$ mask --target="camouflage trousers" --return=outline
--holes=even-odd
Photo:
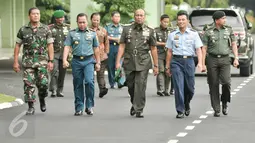
[[[33,68],[24,68],[23,74],[24,90],[24,99],[26,103],[29,102],[35,102],[35,99],[36,97],[34,93],[35,92],[35,88],[36,86],[38,90],[38,94],[39,98],[43,98],[47,97],[48,93],[47,91],[48,89],[48,74],[47,67],[45,66],[39,66],[41,67]]]

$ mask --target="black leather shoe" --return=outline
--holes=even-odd
[[[130,111],[130,115],[133,116],[136,114],[136,113],[133,107],[131,107]]]
[[[57,97],[64,97],[64,94],[63,93],[59,93],[58,92]]]
[[[56,97],[56,93],[52,93],[51,96],[52,98]]]
[[[166,96],[170,96],[171,95],[167,92],[164,92],[165,97]]]
[[[108,92],[108,88],[104,88],[100,90],[99,97],[101,98],[105,96]]]
[[[43,98],[39,99],[40,104],[40,108],[42,112],[45,112],[46,110],[46,105],[45,100],[46,99]]]
[[[187,116],[189,116],[191,110],[190,107],[189,103],[185,105],[185,110],[184,114]]]
[[[226,103],[224,104],[222,104],[222,112],[224,115],[228,115],[228,107]]]
[[[83,112],[81,111],[77,111],[79,112],[75,112],[74,116],[79,116],[83,115]]]
[[[34,115],[35,111],[34,106],[33,108],[34,104],[33,102],[28,102],[28,105],[29,107],[26,113],[26,115]]]
[[[144,114],[143,116],[142,112],[136,112],[136,118],[144,118]]]
[[[86,108],[85,111],[87,114],[88,115],[93,115],[93,111],[92,108]]]
[[[157,95],[162,96],[164,96],[164,93],[162,92],[157,92]]]
[[[184,114],[180,112],[176,115],[176,118],[180,119],[184,118]]]
[[[174,95],[174,90],[170,90],[170,95]]]
[[[214,113],[214,117],[220,117],[220,112],[219,111],[215,111]]]

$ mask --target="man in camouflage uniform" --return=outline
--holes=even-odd
[[[100,14],[98,13],[93,13],[91,16],[91,22],[92,24],[90,28],[97,33],[97,35],[99,42],[99,46],[100,56],[101,66],[100,71],[97,71],[97,80],[99,88],[99,97],[101,98],[108,93],[108,88],[106,88],[106,86],[104,76],[105,78],[104,73],[107,67],[107,61],[108,57],[107,55],[109,52],[109,42],[107,32],[103,27],[99,26],[100,22]]]
[[[64,22],[65,19],[64,18],[65,12],[62,10],[58,10],[54,12],[55,21],[57,21],[53,24],[49,25],[50,29],[51,29],[54,40],[53,47],[54,45],[54,68],[52,72],[51,73],[51,77],[49,90],[52,92],[51,97],[64,97],[63,92],[64,81],[66,72],[66,70],[67,69],[63,68],[63,62],[62,60],[63,56],[64,40],[65,40],[69,30],[70,30],[70,25],[65,23]]]
[[[172,29],[173,28],[168,27],[169,23],[169,16],[165,14],[161,16],[160,22],[160,26],[156,28],[155,29],[157,44],[158,58],[159,70],[159,74],[157,75],[157,79],[156,83],[157,87],[157,95],[162,96],[170,96],[171,93],[172,95],[173,93],[173,85],[171,81],[171,85],[170,95],[169,93],[169,88],[170,80],[172,81],[170,77],[166,75],[165,70],[166,58],[167,50],[165,47],[168,36],[168,35]]]
[[[46,111],[45,97],[47,97],[48,93],[48,74],[47,67],[50,72],[53,68],[53,59],[54,55],[53,46],[53,40],[51,32],[47,25],[40,23],[40,10],[37,8],[30,8],[29,11],[29,16],[30,22],[26,25],[20,28],[17,37],[16,44],[14,52],[14,61],[13,68],[15,72],[20,72],[20,67],[18,62],[18,58],[19,52],[21,45],[23,45],[23,55],[22,59],[23,75],[24,86],[25,102],[28,103],[29,108],[26,114],[31,115],[35,113],[34,105],[35,99],[34,90],[36,85],[38,89],[38,94],[39,98],[41,111],[44,112]]]
[[[142,114],[145,104],[146,95],[145,94],[146,90],[148,73],[152,66],[151,57],[149,53],[150,49],[153,58],[154,66],[153,71],[156,76],[158,72],[158,59],[157,54],[156,41],[153,29],[144,24],[145,18],[145,11],[142,9],[137,9],[134,14],[135,19],[135,23],[129,26],[124,27],[123,33],[122,33],[120,41],[120,46],[118,52],[116,63],[116,67],[118,70],[121,66],[120,61],[124,53],[124,59],[123,66],[125,71],[126,77],[126,81],[131,99],[132,106],[130,110],[130,115],[132,116],[136,114],[136,118],[141,118],[145,117]]]
[[[229,56],[230,52],[230,47],[232,47],[232,51],[235,56],[235,59],[233,64],[236,68],[239,64],[238,59],[238,53],[237,49],[236,40],[231,26],[225,25],[226,19],[226,14],[222,11],[216,11],[213,15],[214,24],[210,28],[206,29],[205,33],[203,37],[203,41],[204,45],[202,50],[203,52],[203,63],[205,63],[205,58],[207,53],[206,63],[207,73],[211,100],[211,104],[215,112],[214,115],[215,117],[219,117],[221,108],[220,107],[220,102],[219,85],[221,81],[222,87],[222,93],[221,97],[222,105],[222,114],[227,115],[228,113],[227,102],[230,102],[231,96],[230,94],[231,90],[231,76],[230,72],[231,60]]]

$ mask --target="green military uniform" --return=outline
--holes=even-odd
[[[56,96],[63,96],[63,89],[66,70],[67,69],[63,68],[63,62],[62,60],[63,56],[64,42],[70,29],[70,25],[65,23],[64,23],[60,25],[57,24],[53,24],[49,25],[50,28],[52,32],[52,35],[54,39],[54,44],[53,42],[54,48],[54,67],[52,72],[51,73],[51,78],[49,90],[52,92],[52,97]],[[58,17],[54,15],[57,19]],[[61,14],[60,16],[62,16]]]
[[[222,91],[221,100],[223,104],[225,104],[230,101],[230,80],[231,75],[230,72],[231,60],[229,56],[230,52],[231,42],[236,41],[235,37],[233,33],[232,27],[225,25],[221,28],[217,29],[215,25],[213,25],[206,30],[203,37],[203,41],[204,45],[208,47],[207,49],[207,53],[208,55],[206,61],[207,65],[207,73],[210,92],[212,106],[215,112],[219,113],[220,112],[220,108],[219,81],[221,81],[222,87]]]
[[[133,104],[133,108],[136,112],[138,116],[138,113],[142,113],[145,105],[145,94],[147,83],[148,72],[151,67],[152,69],[152,63],[151,58],[149,52],[151,48],[151,46],[156,46],[156,40],[154,34],[154,30],[146,25],[140,25],[135,23],[129,26],[124,27],[123,32],[121,36],[120,43],[125,44],[124,59],[123,65],[126,75],[126,80],[128,88],[129,93],[131,97],[131,103]]]
[[[47,69],[48,59],[48,55],[47,44],[52,43],[53,43],[52,33],[51,32],[49,28],[45,25],[41,23],[39,25],[37,28],[32,28],[31,24],[30,23],[20,28],[18,33],[17,35],[17,39],[16,43],[21,44],[23,44],[23,53],[22,60],[23,74],[25,101],[31,103],[35,102],[35,96],[34,94],[35,88],[36,85],[38,89],[38,95],[40,99],[40,103],[47,96],[48,82],[48,74]]]
[[[170,77],[167,76],[165,72],[166,56],[167,52],[167,48],[164,47],[166,46],[157,46],[158,56],[158,62],[159,74],[157,76],[157,83],[156,81],[157,89],[157,94],[161,95],[160,96],[164,95],[169,96],[169,91]],[[161,26],[156,28],[155,29],[156,40],[159,42],[163,42],[166,43],[168,36],[168,35],[173,29],[169,27],[167,28],[162,28]],[[173,89],[171,83],[171,90]]]

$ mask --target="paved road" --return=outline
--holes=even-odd
[[[129,110],[130,106],[129,99],[127,92],[127,88],[110,90],[108,95],[102,99],[96,98],[95,116],[91,117],[85,115],[81,117],[77,117],[73,116],[74,111],[72,85],[72,79],[71,75],[67,75],[65,89],[65,98],[47,98],[47,113],[40,112],[39,105],[36,105],[36,116],[26,116],[20,117],[28,123],[27,129],[21,136],[14,138],[10,133],[9,126],[16,117],[27,109],[26,105],[17,108],[5,109],[0,111],[0,132],[1,142],[7,143],[12,143],[17,142],[22,143],[39,142],[37,143],[48,142],[62,143],[73,142],[104,143],[144,143],[165,143],[176,140],[181,143],[203,143],[206,141],[210,143],[215,141],[222,142],[231,142],[235,143],[244,142],[254,142],[255,140],[252,136],[255,132],[253,128],[255,124],[253,116],[255,112],[253,107],[255,98],[252,94],[255,80],[252,80],[238,92],[234,96],[232,103],[230,106],[230,112],[229,116],[223,116],[220,118],[216,118],[209,114],[207,118],[203,119],[200,124],[191,124],[195,120],[199,120],[200,115],[207,115],[205,112],[211,110],[208,92],[208,88],[206,82],[206,77],[200,76],[196,77],[196,93],[194,98],[191,103],[192,111],[190,116],[181,120],[175,118],[176,113],[174,107],[174,97],[160,97],[156,96],[155,79],[151,74],[148,79],[147,100],[146,107],[144,111],[145,119],[139,119],[129,116]],[[20,75],[13,73],[0,73],[0,92],[4,91],[7,94],[12,94],[18,97],[22,98],[22,84]],[[232,86],[233,90],[248,78],[238,77],[232,77]],[[183,137],[176,137],[180,132],[189,133]],[[185,130],[188,125],[196,127],[190,131]],[[23,124],[19,124],[13,131],[19,130]],[[98,94],[97,88],[95,93]]]

